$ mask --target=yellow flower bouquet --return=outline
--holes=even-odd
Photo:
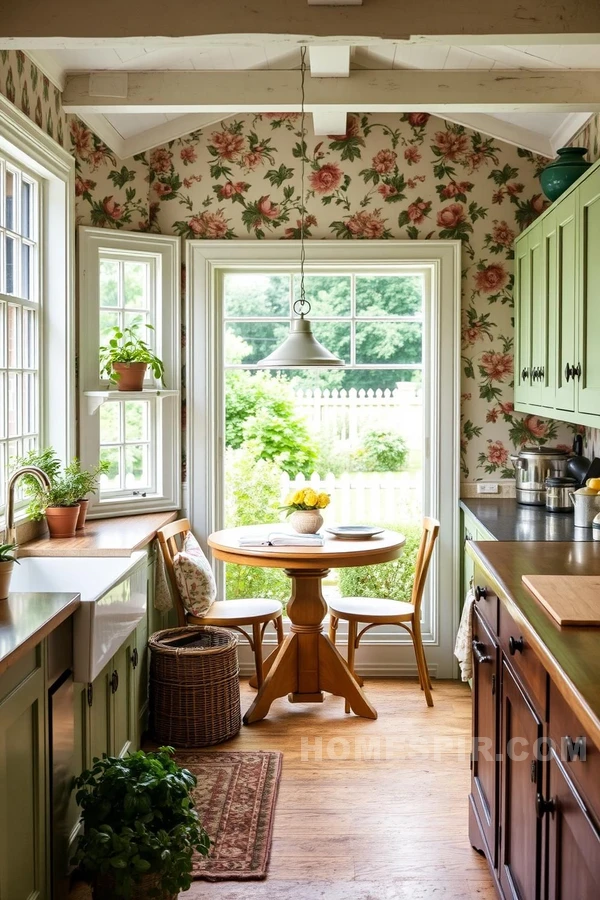
[[[325,492],[318,492],[310,487],[306,487],[290,492],[284,504],[281,509],[286,510],[286,517],[297,511],[318,510],[326,508],[329,504],[331,499],[329,494]]]

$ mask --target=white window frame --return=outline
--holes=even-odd
[[[109,390],[108,378],[99,376],[99,263],[103,255],[135,260],[141,259],[152,260],[157,274],[153,288],[155,313],[154,336],[157,353],[164,363],[166,391],[144,388],[144,396],[154,407],[153,451],[157,485],[155,491],[138,497],[131,491],[102,496],[95,493],[90,499],[89,518],[164,511],[179,508],[181,501],[181,432],[180,409],[181,359],[180,294],[180,241],[179,237],[132,232],[114,232],[106,229],[80,226],[78,230],[79,246],[79,397],[80,454],[82,466],[89,467],[98,464],[100,440],[98,408],[102,398],[94,395]],[[122,399],[139,399],[140,395],[122,392]]]
[[[41,238],[39,249],[39,292],[41,312],[39,358],[39,447],[52,446],[65,464],[74,456],[76,437],[75,353],[74,328],[75,307],[74,298],[75,165],[73,157],[4,97],[0,95],[0,152],[39,180],[39,231]],[[22,507],[15,516],[17,524],[26,518]]]
[[[451,650],[459,616],[459,551],[460,371],[461,245],[458,241],[429,241],[307,242],[307,273],[313,267],[334,272],[342,265],[373,270],[376,266],[428,269],[431,288],[431,332],[424,336],[424,364],[429,366],[435,398],[431,408],[423,410],[427,420],[425,453],[428,457],[438,447],[438,458],[432,468],[427,513],[440,519],[441,531],[430,577],[435,587],[430,621],[423,637],[428,649],[430,668],[436,677],[456,677],[457,667]],[[293,242],[219,241],[188,241],[186,316],[188,332],[187,385],[188,514],[195,532],[203,539],[224,522],[222,479],[219,463],[224,453],[224,417],[222,315],[219,286],[223,271],[247,270],[289,270],[299,263],[298,248]],[[415,674],[414,662],[398,662],[398,646],[407,641],[399,629],[370,631],[361,644],[363,658],[368,662],[360,668],[369,674]],[[191,347],[206,347],[206,354],[191,354]],[[215,567],[222,584],[221,567]]]

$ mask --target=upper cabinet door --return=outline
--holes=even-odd
[[[575,363],[578,382],[578,412],[600,416],[600,202],[600,168],[583,181],[578,191],[580,211],[579,216],[580,233],[579,266],[581,277],[579,289],[579,356]]]
[[[514,374],[515,392],[515,404],[517,408],[530,401],[531,341],[531,272],[529,250],[529,235],[525,235],[516,242],[515,249],[515,290],[516,294],[515,313],[515,352],[516,370]]]
[[[556,226],[557,252],[555,327],[555,404],[557,409],[574,412],[576,407],[576,379],[572,370],[577,366],[577,258],[577,216],[578,192],[573,192],[558,204],[554,213]]]
[[[546,326],[545,319],[545,304],[544,251],[543,220],[529,232],[530,284],[530,344],[531,348],[528,398],[528,402],[537,406],[541,405],[542,385],[542,373],[544,362],[544,350]]]
[[[535,385],[539,385],[539,404],[544,407],[553,408],[555,403],[556,373],[556,323],[557,301],[557,219],[554,212],[550,212],[541,222],[543,247],[542,254],[543,275],[542,280],[542,289],[538,304],[534,306],[532,332],[532,357],[538,360]]]

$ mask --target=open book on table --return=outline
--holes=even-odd
[[[283,532],[267,532],[259,534],[253,534],[241,535],[239,539],[239,547],[260,547],[299,546],[312,546],[316,547],[323,546],[323,537],[319,534],[303,534]]]

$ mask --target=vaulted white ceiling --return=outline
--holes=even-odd
[[[61,90],[70,73],[105,72],[168,72],[191,71],[202,72],[260,70],[291,70],[300,66],[300,47],[290,49],[290,43],[249,44],[245,46],[215,46],[211,49],[182,46],[157,49],[143,44],[120,45],[115,49],[107,47],[35,51],[29,54]],[[600,52],[597,45],[464,46],[417,42],[381,43],[374,46],[351,47],[350,68],[366,70],[431,70],[461,72],[517,69],[531,71],[600,70]],[[164,111],[158,102],[153,112],[93,112],[81,114],[119,156],[128,156],[215,122],[232,114],[230,110],[222,112],[180,114]],[[588,116],[587,112],[535,112],[453,113],[451,109],[443,113],[448,118],[549,157],[576,133]]]

